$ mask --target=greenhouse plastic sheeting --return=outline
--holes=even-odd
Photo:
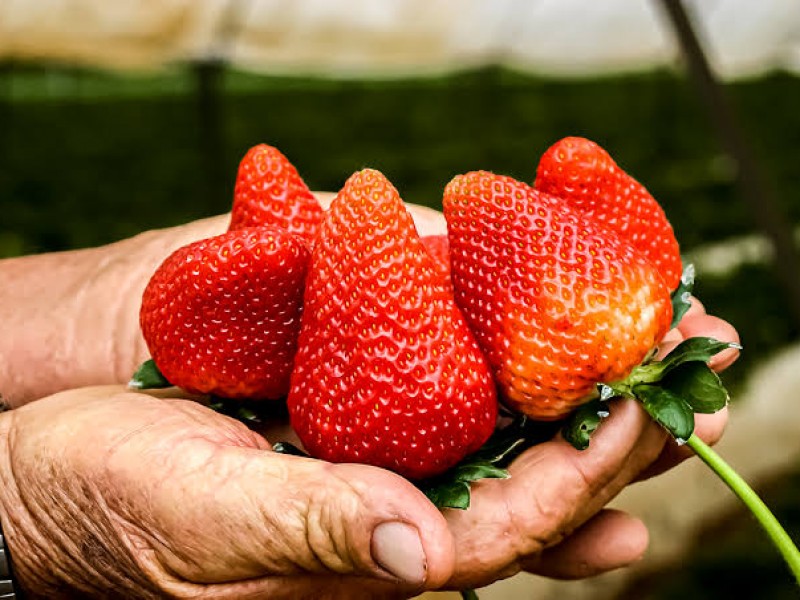
[[[444,72],[493,63],[544,75],[581,77],[673,66],[679,50],[658,1],[608,0],[601,2],[578,0],[114,0],[1,0],[0,5],[0,59],[52,60],[121,69],[151,68],[189,60],[222,59],[240,67],[266,73],[319,74],[341,76],[397,76]],[[685,3],[717,74],[728,79],[747,77],[778,69],[800,74],[800,6],[796,0],[697,0]]]

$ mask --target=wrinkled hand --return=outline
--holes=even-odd
[[[647,545],[647,531],[637,518],[602,508],[629,483],[657,474],[691,455],[676,444],[632,401],[615,401],[587,451],[579,452],[559,438],[530,448],[511,465],[509,480],[486,480],[474,484],[471,509],[437,511],[412,484],[389,472],[368,466],[332,464],[270,452],[270,442],[292,439],[285,416],[275,417],[261,436],[191,400],[153,397],[116,386],[65,391],[0,416],[0,515],[20,579],[40,597],[236,598],[409,597],[425,589],[478,587],[523,570],[558,578],[585,577],[625,565],[640,558]],[[99,250],[18,260],[5,271],[17,305],[0,302],[7,351],[0,339],[0,379],[17,405],[60,389],[107,381],[125,381],[146,354],[137,326],[138,301],[147,277],[171,248],[225,229],[225,217],[162,232],[152,232]],[[662,355],[687,336],[706,335],[725,341],[738,341],[735,329],[697,305],[665,339]],[[710,444],[720,437],[728,415],[697,415],[697,434]],[[412,207],[421,233],[439,233],[444,223],[439,213]],[[738,355],[731,349],[712,360],[714,369],[725,369]],[[26,274],[41,268],[58,275],[34,285]]]
[[[643,473],[667,468],[684,457],[634,401],[615,401],[587,451],[579,452],[559,438],[530,448],[511,465],[509,480],[484,480],[474,485],[471,509],[437,511],[411,483],[389,472],[364,465],[341,465],[272,453],[270,443],[290,437],[284,415],[267,424],[264,437],[194,401],[127,392],[117,385],[67,391],[30,404],[2,416],[2,517],[20,580],[39,597],[55,598],[81,596],[224,598],[371,597],[410,597],[425,589],[477,587],[524,570],[552,577],[584,577],[622,566],[639,558],[647,545],[647,532],[638,520],[618,511],[602,510],[606,503]],[[722,412],[701,421],[700,435],[712,444],[721,434],[726,415]],[[736,334],[726,323],[699,314],[699,331],[708,334],[716,325],[728,340]]]
[[[237,422],[189,400],[155,398],[141,393],[127,393],[117,386],[66,391],[2,415],[1,516],[19,579],[35,598],[101,597],[106,598],[307,598],[408,597],[425,587],[440,587],[450,575],[455,554],[452,537],[442,516],[413,485],[386,470],[360,465],[338,465],[270,452],[269,442]]]
[[[457,588],[482,586],[523,570],[552,578],[569,579],[587,577],[627,565],[639,559],[647,548],[648,534],[643,523],[632,515],[602,508],[629,484],[661,473],[693,455],[689,448],[680,446],[632,400],[614,400],[610,407],[611,416],[602,422],[586,451],[578,451],[560,437],[527,450],[510,467],[511,478],[507,480],[483,480],[474,485],[471,508],[467,511],[445,511],[458,551],[455,572],[447,585]],[[730,324],[706,313],[701,303],[693,299],[693,306],[676,329],[670,331],[659,353],[662,357],[686,337],[706,336],[729,342],[739,342],[738,334]],[[727,421],[727,409],[715,413],[696,415],[695,433],[707,443],[714,444],[720,439]],[[722,371],[738,358],[738,350],[730,349],[718,354],[709,365],[715,370]]]

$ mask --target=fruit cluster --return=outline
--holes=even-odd
[[[445,188],[442,200],[448,235],[421,238],[395,187],[378,171],[367,169],[351,175],[328,209],[324,211],[291,163],[276,148],[261,144],[248,150],[237,173],[230,226],[227,233],[180,248],[157,269],[143,295],[140,325],[155,365],[167,381],[188,391],[222,397],[287,402],[292,426],[310,455],[330,461],[374,464],[418,481],[440,474],[483,446],[496,427],[499,404],[537,420],[560,420],[597,395],[597,384],[623,381],[652,351],[670,327],[673,311],[670,294],[680,283],[681,261],[675,236],[661,208],[645,188],[619,168],[604,150],[589,140],[572,137],[559,141],[542,155],[533,185],[481,170],[457,176]]]

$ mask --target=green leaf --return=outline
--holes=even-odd
[[[162,374],[152,359],[148,359],[139,366],[128,383],[128,387],[134,389],[151,389],[171,387],[173,386]]]
[[[503,468],[497,467],[490,463],[486,462],[477,462],[475,463],[469,463],[455,467],[452,478],[456,481],[462,481],[467,483],[481,479],[490,478],[509,478],[508,471]]]
[[[689,362],[680,365],[672,370],[660,383],[662,387],[680,397],[697,413],[713,413],[726,406],[729,400],[729,395],[717,374],[703,362]]]
[[[694,413],[688,403],[670,391],[657,386],[645,385],[640,385],[633,390],[651,417],[663,426],[680,442],[686,442],[694,431]]]
[[[654,384],[660,381],[672,370],[682,364],[690,362],[707,363],[713,356],[726,349],[732,347],[741,348],[737,343],[721,342],[715,339],[706,337],[693,337],[683,341],[662,360],[650,362],[636,367],[624,381],[615,383],[609,386],[619,393],[632,390],[635,386],[643,384]]]
[[[558,424],[535,422],[522,415],[518,415],[510,424],[503,428],[496,430],[481,448],[441,475],[421,482],[416,482],[418,486],[437,507],[444,508],[467,509],[470,503],[470,484],[480,479],[493,478],[505,478],[510,475],[504,468],[526,449],[537,443],[551,438],[557,430]]]
[[[490,463],[475,459],[468,456],[464,461],[449,470],[444,474],[420,485],[422,490],[435,506],[443,508],[467,509],[470,504],[470,483],[485,478],[506,478],[510,476],[505,469],[495,466]]]
[[[604,417],[608,416],[608,408],[601,399],[597,399],[583,405],[573,412],[562,429],[562,435],[572,446],[579,450],[585,450],[589,445],[591,436],[597,428]]]
[[[665,357],[661,362],[666,373],[673,368],[686,362],[697,361],[705,363],[718,353],[731,347],[738,347],[738,345],[732,343],[719,341],[713,338],[705,337],[693,337],[687,339],[682,342]]]
[[[450,481],[422,490],[433,504],[439,508],[449,508],[465,510],[470,507],[470,486],[467,482],[459,481]]]
[[[672,293],[673,316],[670,329],[676,327],[682,318],[691,307],[690,299],[695,279],[695,268],[693,264],[688,264],[684,269],[679,285]]]
[[[531,420],[524,415],[518,414],[511,423],[501,429],[497,429],[482,447],[463,461],[483,461],[502,467],[509,465],[516,457],[529,447],[552,438],[556,433],[561,425],[557,422],[540,422]]]

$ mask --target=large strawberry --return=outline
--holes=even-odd
[[[682,267],[679,246],[671,226],[662,208],[645,187],[620,168],[606,151],[597,144],[587,139],[578,137],[567,137],[559,141],[548,149],[540,159],[534,185],[539,190],[560,197],[582,212],[588,220],[601,220],[647,256],[658,268],[671,290],[677,288],[682,274]]]
[[[672,310],[669,292],[656,267],[624,240],[565,205],[559,200],[514,179],[485,172],[473,172],[455,177],[445,188],[444,213],[448,224],[452,275],[455,297],[492,366],[504,400],[513,407],[539,420],[559,419],[592,395],[598,382],[612,382],[624,378],[662,338],[670,324]]]
[[[250,228],[227,233],[182,247],[167,258],[153,275],[144,292],[140,314],[141,330],[156,366],[170,383],[196,393],[207,393],[229,398],[275,399],[286,395],[299,331],[304,284],[309,254],[305,244],[297,237],[283,230],[268,228]]]
[[[494,428],[497,411],[495,389],[487,364],[435,265],[420,240],[412,220],[394,187],[376,170],[363,170],[351,176],[328,210],[312,252],[306,288],[304,314],[288,402],[292,425],[307,450],[314,456],[330,461],[367,463],[393,470],[415,480],[441,473],[484,443]]]
[[[277,148],[264,144],[259,144],[249,149],[241,161],[238,170],[235,185],[231,220],[229,231],[254,226],[273,226],[282,228],[301,236],[309,243],[313,240],[322,217],[323,211],[318,201],[308,188],[290,161]]]

